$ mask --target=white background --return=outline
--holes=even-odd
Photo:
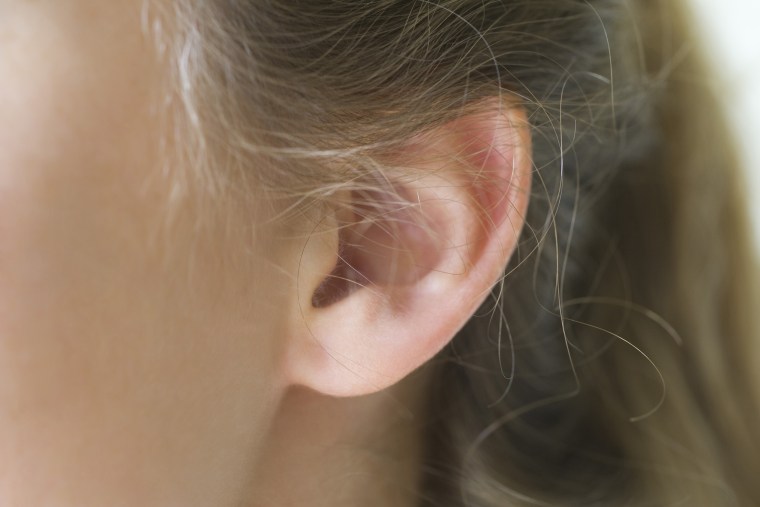
[[[740,139],[741,153],[747,171],[749,183],[748,193],[755,225],[755,237],[760,247],[760,0],[689,0],[693,5],[699,31],[705,38],[702,43],[712,63],[718,89],[732,122],[733,133]]]

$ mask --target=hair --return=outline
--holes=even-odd
[[[760,505],[758,393],[750,362],[753,355],[755,287],[749,282],[756,272],[736,159],[718,102],[705,84],[706,75],[683,11],[671,1],[641,0],[176,0],[170,16],[177,36],[166,49],[172,60],[180,114],[176,134],[195,171],[187,177],[207,195],[246,199],[252,188],[265,192],[283,221],[323,215],[341,190],[371,201],[377,189],[388,192],[389,154],[414,135],[476,110],[489,98],[505,96],[528,113],[533,139],[533,192],[518,250],[489,300],[430,366],[434,371],[424,432],[427,443],[420,488],[421,506]]]

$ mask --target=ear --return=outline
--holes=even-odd
[[[522,110],[491,101],[488,106],[412,139],[394,158],[393,165],[407,167],[406,173],[388,177],[393,192],[352,192],[353,211],[338,218],[341,226],[311,237],[303,251],[298,276],[298,296],[287,336],[285,374],[288,384],[305,386],[331,396],[354,396],[379,391],[395,383],[435,355],[473,315],[502,274],[518,240],[527,207],[532,166],[528,123]]]

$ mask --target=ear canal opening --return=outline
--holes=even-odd
[[[313,308],[325,308],[342,300],[349,296],[353,292],[361,288],[363,278],[360,272],[352,266],[349,258],[346,258],[349,254],[345,241],[346,232],[342,228],[338,236],[340,236],[339,251],[335,266],[315,290],[312,296],[311,303]]]

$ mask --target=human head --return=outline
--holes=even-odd
[[[6,76],[3,131],[2,267],[3,349],[7,412],[1,425],[4,444],[17,459],[3,463],[9,503],[65,502],[97,505],[116,491],[129,504],[233,505],[264,447],[284,394],[298,384],[324,396],[362,396],[385,391],[444,347],[496,285],[495,298],[510,316],[510,330],[539,329],[521,337],[557,338],[566,322],[552,307],[558,284],[582,295],[595,281],[583,256],[565,256],[571,242],[581,254],[596,250],[604,233],[594,207],[603,184],[659,147],[653,114],[659,88],[637,56],[630,4],[621,1],[437,2],[241,2],[78,2],[17,4],[3,20],[13,43],[1,63]],[[531,369],[550,372],[560,364],[568,342],[559,339],[543,348]],[[541,399],[558,386],[536,382],[520,393]],[[516,281],[500,293],[497,282],[503,272]],[[559,386],[575,380],[567,371]]]

